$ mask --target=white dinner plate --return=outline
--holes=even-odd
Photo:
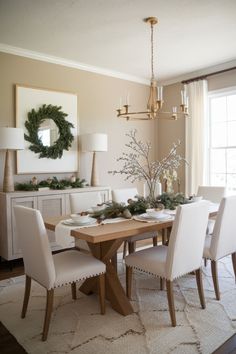
[[[158,215],[154,217],[155,216],[151,216],[146,213],[139,215],[141,218],[151,220],[162,220],[169,219],[170,217],[170,215],[164,213],[158,214]]]
[[[174,216],[176,215],[176,209],[173,210],[169,209],[165,209],[164,212],[166,214]]]
[[[134,216],[134,219],[138,221],[153,222],[157,222],[157,221],[159,222],[167,220],[172,219],[172,216],[170,215],[164,214],[160,215],[163,217],[155,218],[148,216],[146,213],[144,214]]]
[[[87,222],[77,222],[71,219],[68,219],[61,222],[65,225],[74,226],[85,226],[94,224],[98,221],[95,218],[89,217]]]

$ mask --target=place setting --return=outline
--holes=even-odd
[[[93,217],[92,218],[89,214],[85,214],[84,212],[84,215],[78,214],[70,214],[71,218],[64,220],[61,222],[63,225],[70,226],[82,226],[82,227],[96,224],[97,223],[97,219]]]
[[[93,206],[85,211],[78,213],[71,214],[69,219],[62,220],[56,225],[55,230],[55,236],[57,244],[63,247],[69,247],[74,244],[74,237],[71,236],[71,230],[91,227],[95,227],[101,225],[117,223],[125,221],[131,220],[132,215],[125,216],[121,209],[123,210],[123,206],[121,204],[117,211],[115,208],[114,203],[110,202],[111,203],[104,203],[100,205]]]
[[[71,236],[71,230],[81,228],[97,226],[98,224],[97,219],[90,216],[90,214],[86,212],[81,212],[83,213],[71,214],[69,219],[62,220],[56,225],[55,230],[55,237],[57,244],[61,246],[62,247],[69,247],[74,246],[74,237]]]
[[[164,209],[156,208],[152,208],[150,209],[146,209],[146,212],[142,214],[133,216],[133,219],[137,221],[146,222],[162,222],[173,219],[173,215],[167,214]]]

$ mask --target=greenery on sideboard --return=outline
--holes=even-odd
[[[53,178],[48,178],[47,180],[43,180],[38,183],[36,178],[35,177],[30,181],[26,183],[16,183],[15,186],[15,190],[22,191],[36,191],[41,189],[39,188],[47,188],[55,190],[61,190],[69,188],[82,188],[88,185],[84,179],[77,178],[65,179],[58,180],[58,178],[54,176]]]

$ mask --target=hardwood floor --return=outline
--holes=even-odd
[[[9,262],[3,261],[5,262],[0,262],[0,280],[8,279],[9,278],[19,276],[24,274],[24,267],[22,258],[11,262],[10,266]],[[236,354],[236,334],[235,334],[224,343],[213,353],[211,354]],[[142,245],[143,246],[152,245],[152,240],[142,240],[144,241],[139,241],[138,246]],[[12,353],[22,353],[25,351],[12,351]],[[119,250],[119,252],[123,252],[123,244]],[[15,344],[14,339],[12,343],[13,348]],[[0,342],[0,348],[1,350],[1,347],[2,339]],[[2,352],[0,349],[0,353],[4,353],[6,352]],[[6,336],[6,338],[10,339]]]
[[[226,342],[215,351],[211,354],[235,354],[236,352],[236,334],[233,335],[233,336],[229,338]]]
[[[3,354],[27,354],[27,352],[25,350],[17,341],[11,334],[4,325],[0,322],[0,353]]]
[[[22,259],[18,259],[10,262],[4,261],[0,262],[0,280],[3,280],[14,277],[19,276],[24,274],[24,268],[23,261]]]

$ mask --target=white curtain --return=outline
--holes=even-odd
[[[196,193],[199,185],[204,184],[205,154],[206,131],[207,125],[206,126],[207,112],[207,97],[208,89],[206,80],[200,80],[192,82],[187,85],[187,91],[189,98],[189,112],[190,114],[188,118],[186,118],[185,141],[186,143],[185,148],[185,152],[186,160],[190,164],[186,166],[185,183],[185,192],[187,197]]]

